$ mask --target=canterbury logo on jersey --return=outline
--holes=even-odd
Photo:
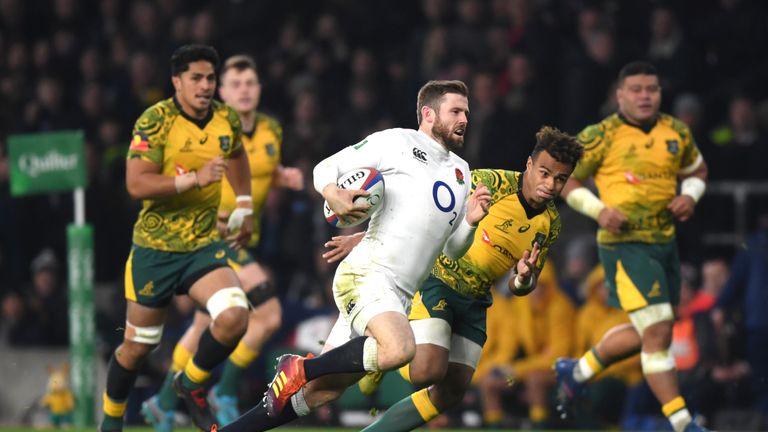
[[[418,160],[423,163],[427,163],[426,152],[416,147],[415,146],[412,150],[413,155],[416,160]]]

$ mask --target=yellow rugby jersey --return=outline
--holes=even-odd
[[[523,251],[532,249],[534,242],[538,242],[541,250],[536,266],[539,270],[544,266],[548,250],[558,236],[561,228],[559,214],[553,202],[541,209],[535,209],[529,206],[522,194],[523,174],[518,172],[501,170],[480,169],[472,171],[472,185],[473,191],[479,181],[488,187],[492,197],[488,215],[479,224],[471,247],[463,257],[457,260],[453,260],[444,255],[440,256],[433,267],[432,274],[459,293],[476,298],[486,298],[493,283],[513,267],[522,256]]]
[[[196,120],[184,114],[174,97],[154,105],[145,111],[135,124],[132,142],[128,152],[128,159],[138,158],[162,166],[161,174],[169,176],[182,175],[199,169],[216,156],[228,157],[241,146],[241,129],[239,117],[232,108],[213,100],[209,114],[204,120]],[[216,217],[221,195],[221,183],[216,182],[203,188],[193,188],[183,193],[166,198],[145,200],[134,229],[133,242],[138,246],[165,251],[184,252],[196,250],[209,244],[218,238],[216,227]]]
[[[598,243],[605,244],[624,242],[665,243],[674,239],[673,215],[666,207],[677,194],[677,177],[681,169],[694,167],[702,162],[702,157],[687,126],[681,121],[669,115],[661,113],[654,124],[644,128],[629,124],[618,114],[613,114],[597,124],[589,126],[578,135],[579,141],[584,145],[585,153],[572,175],[582,181],[593,176],[601,199],[607,206],[619,209],[628,219],[627,227],[617,236],[603,229],[598,230]]]
[[[253,234],[249,244],[250,248],[256,246],[259,242],[261,230],[261,213],[272,183],[273,175],[280,163],[281,155],[281,147],[283,135],[282,127],[276,119],[265,114],[257,112],[254,130],[250,133],[244,131],[242,143],[248,154],[251,175],[251,187],[253,202]],[[236,206],[235,195],[231,186],[225,178],[222,184],[222,195],[220,209],[230,213]]]

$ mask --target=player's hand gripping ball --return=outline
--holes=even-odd
[[[339,177],[337,181],[337,186],[342,189],[353,190],[364,190],[369,192],[369,196],[359,196],[354,199],[354,203],[368,203],[371,207],[365,211],[366,216],[351,223],[347,223],[339,219],[335,213],[331,209],[326,201],[323,206],[326,221],[332,225],[339,228],[345,228],[358,225],[369,219],[383,201],[385,188],[383,176],[377,169],[365,167],[353,170],[346,173]]]

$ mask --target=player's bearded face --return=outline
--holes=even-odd
[[[658,81],[658,77],[653,75],[633,75],[625,78],[624,82],[617,90],[617,97],[621,113],[631,121],[635,123],[642,124],[652,121],[658,114],[661,102],[661,88]]]
[[[208,111],[212,101],[216,87],[216,75],[212,64],[203,60],[189,63],[189,69],[178,76],[174,76],[172,79],[176,92],[177,97],[183,109],[191,111],[189,114],[193,114],[197,116],[204,116]]]
[[[432,129],[432,134],[434,138],[445,145],[448,150],[455,151],[463,147],[464,137],[467,124],[467,98],[456,94],[447,94],[444,101],[436,112],[435,119]]]

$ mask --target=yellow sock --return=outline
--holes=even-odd
[[[686,403],[682,397],[678,396],[662,406],[662,413],[668,418],[674,429],[677,432],[683,431],[688,424],[692,421],[692,417],[686,407]]]
[[[248,367],[258,356],[258,351],[251,350],[245,343],[241,340],[235,349],[232,353],[229,358],[230,361],[237,366],[244,369]]]
[[[499,423],[503,418],[503,410],[491,409],[493,410],[486,410],[483,415],[484,421],[487,424],[491,425]]]
[[[187,364],[192,356],[192,353],[188,350],[179,342],[175,347],[173,352],[172,361],[172,367],[171,365],[172,372],[177,372],[184,369]]]
[[[411,379],[410,378],[410,374],[409,363],[401,367],[398,371],[399,373],[407,382],[412,383]]]
[[[542,422],[547,419],[548,415],[548,410],[546,406],[536,405],[532,405],[529,409],[529,417],[531,421],[536,422]]]
[[[200,368],[195,364],[194,360],[190,360],[184,369],[184,373],[188,379],[192,382],[196,384],[201,384],[208,380],[212,372],[204,370]]]
[[[126,410],[127,405],[127,401],[117,402],[108,397],[106,390],[103,394],[103,411],[107,416],[113,417],[122,418]]]
[[[428,390],[426,388],[416,392],[411,395],[412,400],[417,410],[425,422],[428,422],[439,415],[439,411],[429,398]]]

